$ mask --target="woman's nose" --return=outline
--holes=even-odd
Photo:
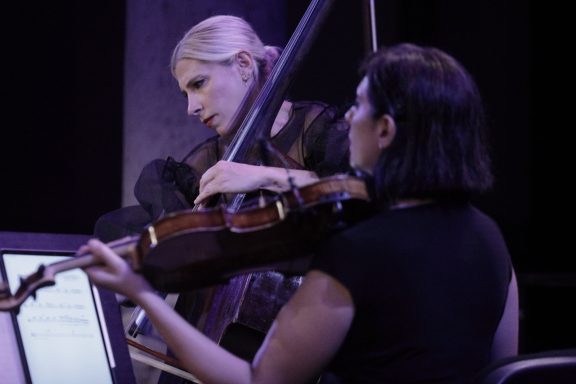
[[[354,108],[352,107],[350,107],[346,112],[344,116],[346,121],[349,123],[350,123],[353,115],[352,109]]]
[[[193,116],[199,116],[202,109],[202,107],[200,103],[192,98],[188,97],[188,109],[187,111],[188,115]]]

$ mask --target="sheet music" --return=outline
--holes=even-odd
[[[95,305],[93,301],[91,287],[87,278],[83,271],[76,269],[57,274],[55,286],[38,289],[36,299],[28,298],[22,305],[17,318],[20,335],[25,352],[31,378],[34,383],[48,383],[93,384],[112,383],[110,367]],[[19,277],[36,271],[40,264],[47,264],[67,258],[55,256],[17,255],[4,254],[4,264],[12,292],[19,284]]]

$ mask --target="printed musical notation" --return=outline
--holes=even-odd
[[[18,314],[14,316],[14,329],[12,335],[15,343],[18,338],[20,359],[26,362],[27,372],[34,383],[54,383],[69,384],[84,383],[113,384],[111,366],[115,366],[106,349],[105,330],[101,325],[98,310],[98,301],[93,289],[85,273],[78,268],[55,275],[55,285],[38,290],[35,297],[29,297],[22,305]],[[38,270],[41,264],[45,265],[72,257],[55,255],[5,253],[2,259],[10,289],[14,292],[20,285],[22,277],[28,276]],[[13,381],[18,384],[23,381]]]
[[[33,300],[23,303],[22,308],[26,308],[49,309],[53,309],[58,311],[67,310],[85,310],[85,305],[78,303],[74,303],[62,302],[58,303],[52,302],[48,302],[44,300]]]
[[[31,323],[37,323],[38,326],[31,326],[29,333],[32,338],[91,338],[95,336],[93,332],[86,332],[90,320],[85,318],[66,315],[34,315],[26,318],[25,320],[31,325]]]
[[[94,317],[86,317],[92,307],[90,287],[78,276],[79,270],[74,273],[67,272],[57,276],[57,285],[38,291],[36,299],[30,298],[23,303],[19,317],[20,332],[25,332],[32,338],[36,339],[59,338],[75,338],[84,339],[98,336],[93,331],[99,329],[90,323],[98,320]]]

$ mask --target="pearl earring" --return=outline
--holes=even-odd
[[[241,78],[244,83],[245,83],[249,80],[250,76],[250,73],[246,72],[243,71],[241,74]]]

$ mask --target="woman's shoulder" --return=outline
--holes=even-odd
[[[195,153],[199,151],[208,149],[209,148],[211,149],[217,146],[219,142],[219,136],[215,135],[207,138],[202,141],[196,145],[188,152],[186,156],[184,156],[183,161],[184,161],[189,157]]]
[[[292,101],[294,113],[303,113],[309,116],[317,117],[321,115],[328,115],[333,118],[338,115],[338,108],[325,102],[316,100],[301,100],[297,101]]]
[[[316,100],[298,100],[296,101],[292,101],[292,103],[295,109],[299,109],[318,108],[324,108],[329,107],[329,104],[322,101]]]
[[[187,164],[198,172],[202,173],[209,167],[219,160],[220,156],[220,140],[218,136],[211,136],[198,144],[190,150],[186,156],[185,155],[181,162]]]
[[[304,131],[310,136],[314,137],[333,130],[342,131],[347,131],[348,125],[343,117],[342,111],[336,106],[322,101],[312,100],[293,101],[293,117],[292,121],[299,121],[303,122]]]

